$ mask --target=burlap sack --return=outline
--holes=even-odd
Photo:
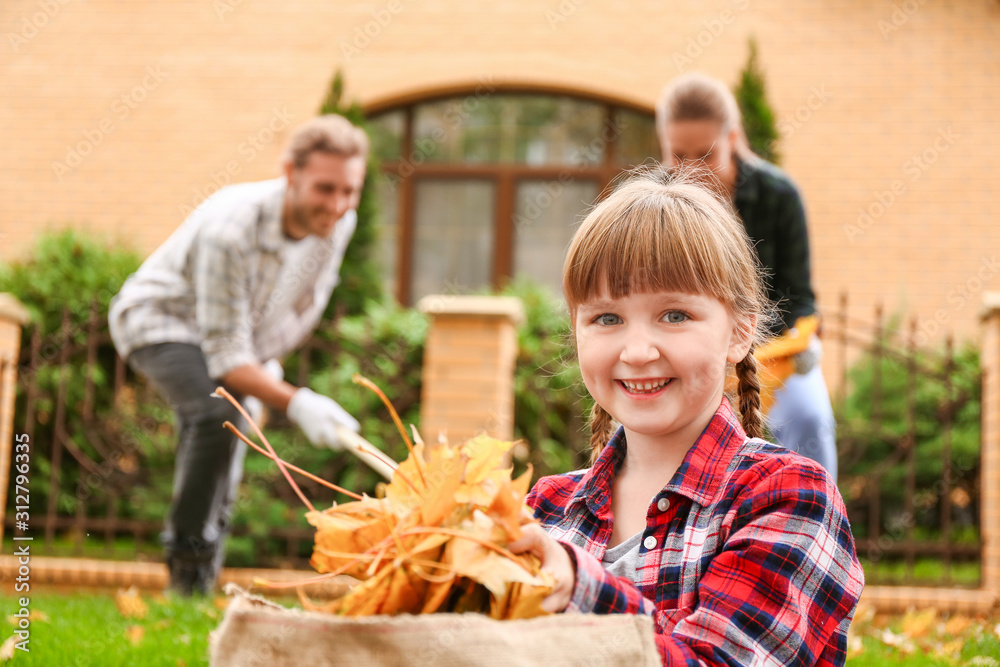
[[[313,667],[332,665],[400,667],[514,666],[518,667],[605,666],[652,667],[660,664],[654,641],[652,619],[646,616],[561,614],[528,620],[498,621],[476,614],[442,614],[346,618],[282,608],[260,600],[238,595],[229,605],[223,620],[210,639],[212,667],[294,666]]]

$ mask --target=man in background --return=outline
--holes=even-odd
[[[356,226],[356,212],[364,180],[369,143],[366,134],[341,116],[327,115],[312,119],[293,133],[283,155],[283,176],[273,180],[232,185],[217,192],[200,205],[159,249],[128,279],[110,305],[109,322],[114,345],[134,370],[147,377],[175,411],[178,440],[172,500],[162,537],[172,590],[185,595],[211,592],[221,569],[231,508],[241,477],[246,445],[221,426],[227,419],[242,429],[247,426],[233,405],[211,395],[221,383],[257,417],[263,404],[286,413],[314,445],[338,448],[338,429],[359,430],[358,422],[332,399],[284,382],[279,360],[308,338],[318,323],[339,280],[339,268]]]

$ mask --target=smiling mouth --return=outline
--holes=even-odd
[[[648,394],[655,393],[670,383],[671,379],[659,379],[661,380],[643,381],[637,381],[621,380],[617,381],[630,393],[637,394]]]

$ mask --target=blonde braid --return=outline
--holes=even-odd
[[[590,439],[591,455],[591,466],[595,463],[600,453],[607,444],[614,433],[614,425],[611,415],[598,404],[595,401],[590,417],[590,423],[592,434]]]
[[[751,347],[744,359],[737,363],[735,368],[738,380],[737,393],[742,426],[749,437],[764,437],[764,422],[761,407],[760,383],[758,373],[758,363],[753,353],[755,349]]]

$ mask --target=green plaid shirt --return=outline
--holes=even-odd
[[[810,259],[808,233],[803,203],[796,187],[787,174],[774,165],[762,160],[751,162],[737,160],[738,174],[735,189],[734,204],[757,251],[761,264],[768,272],[768,294],[770,299],[777,304],[781,321],[772,327],[772,333],[777,334],[789,327],[799,318],[816,312],[815,299],[810,280]]]

